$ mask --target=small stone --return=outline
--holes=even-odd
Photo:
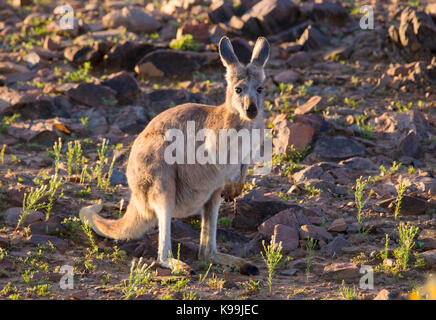
[[[298,81],[299,79],[299,74],[291,70],[286,70],[281,72],[280,72],[273,77],[275,78],[273,78],[276,83],[294,83]]]
[[[307,102],[300,106],[295,109],[294,113],[297,114],[306,114],[311,112],[314,110],[321,100],[321,97],[319,96],[312,96]]]
[[[330,226],[328,227],[328,231],[331,232],[345,232],[347,229],[347,224],[344,219],[345,218],[340,218],[335,220],[334,220]]]
[[[358,279],[362,276],[359,271],[358,263],[340,262],[341,263],[333,263],[325,266],[323,276],[329,279],[339,281],[346,280],[350,280],[350,281]]]
[[[300,238],[305,239],[314,238],[312,239],[320,240],[329,241],[333,239],[333,236],[329,233],[328,233],[324,227],[317,226],[311,225],[302,225],[299,230]]]

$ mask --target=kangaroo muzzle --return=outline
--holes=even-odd
[[[247,115],[248,118],[252,119],[256,118],[257,114],[258,114],[258,110],[256,106],[257,105],[251,104],[250,104],[247,109],[246,111]]]

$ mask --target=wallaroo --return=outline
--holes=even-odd
[[[258,274],[258,268],[241,258],[218,252],[216,245],[217,220],[223,191],[230,197],[241,193],[248,165],[241,162],[224,164],[176,163],[169,164],[165,159],[165,151],[171,142],[165,139],[165,133],[170,129],[179,129],[188,137],[187,126],[188,121],[194,121],[198,130],[206,127],[217,134],[220,129],[250,130],[263,128],[263,84],[265,77],[264,67],[269,57],[270,49],[268,41],[260,36],[255,44],[250,61],[247,65],[241,64],[235,54],[229,38],[223,37],[219,44],[219,54],[222,62],[226,69],[226,89],[225,102],[218,106],[212,106],[190,103],[177,106],[169,109],[156,116],[138,136],[134,142],[128,161],[127,170],[127,177],[131,195],[129,204],[123,217],[117,220],[105,219],[97,214],[101,209],[101,205],[86,206],[80,210],[80,217],[82,221],[86,220],[97,234],[114,239],[133,239],[141,237],[149,228],[158,225],[159,230],[158,253],[158,263],[163,267],[169,268],[174,265],[188,266],[171,256],[171,218],[181,218],[201,213],[201,225],[199,259],[205,261],[239,268],[242,274]]]

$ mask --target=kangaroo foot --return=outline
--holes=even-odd
[[[179,272],[184,271],[188,272],[188,274],[192,273],[192,270],[190,266],[182,261],[174,258],[168,258],[168,260],[162,261],[158,261],[156,264],[162,268],[173,270],[171,271],[175,273]]]

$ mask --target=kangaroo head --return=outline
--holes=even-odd
[[[262,37],[258,38],[254,47],[250,62],[246,65],[241,64],[235,54],[231,43],[228,37],[222,37],[219,44],[219,51],[221,59],[226,69],[226,79],[227,83],[226,94],[226,106],[234,112],[236,111],[242,119],[249,120],[254,120],[259,115],[263,115],[263,83],[265,78],[264,67],[269,57],[270,46],[266,38]]]

